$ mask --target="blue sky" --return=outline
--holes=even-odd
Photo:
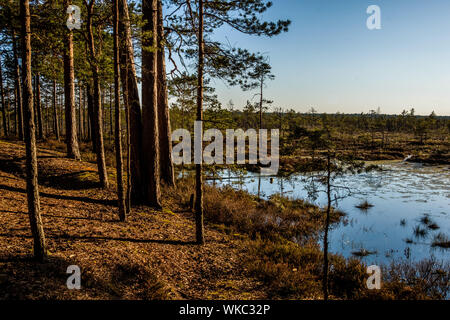
[[[265,15],[266,19],[291,19],[292,23],[289,32],[273,38],[247,36],[224,29],[216,33],[217,39],[230,41],[234,45],[265,53],[269,56],[276,79],[269,83],[265,91],[267,99],[274,100],[274,107],[292,108],[303,113],[312,107],[321,112],[334,112],[359,113],[380,107],[382,112],[392,114],[414,107],[417,114],[430,114],[433,110],[439,115],[450,115],[450,0],[274,0],[274,6]],[[254,92],[243,92],[238,88],[227,87],[221,80],[214,81],[220,101],[225,104],[231,99],[239,109],[254,96]],[[369,16],[366,12],[367,7],[374,4],[381,8],[382,30],[367,30],[366,21]]]

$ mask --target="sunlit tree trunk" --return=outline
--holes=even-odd
[[[36,107],[37,115],[36,113],[37,118],[38,130],[38,138],[40,139],[44,139],[43,124],[42,114],[41,97],[40,79],[40,75],[38,72],[35,77],[36,89],[36,104],[35,102]]]
[[[17,136],[18,134],[18,98],[17,88],[15,85],[14,88],[14,132]]]
[[[34,257],[41,261],[47,256],[45,238],[40,212],[38,181],[37,156],[36,147],[35,126],[34,122],[33,103],[32,76],[31,71],[31,40],[29,0],[20,0],[20,10],[22,29],[22,69],[23,98],[25,135],[26,157],[27,191],[28,208],[30,221],[31,230],[34,242]]]
[[[73,39],[73,33],[67,28],[64,35],[64,53],[63,57],[64,67],[64,90],[66,131],[67,157],[78,160],[81,159],[78,143],[76,124],[75,98],[74,75]],[[71,0],[64,0],[64,13],[67,9],[71,3]]]
[[[203,122],[203,83],[204,61],[204,53],[203,30],[204,17],[203,16],[203,0],[199,0],[199,11],[198,15],[199,19],[198,40],[198,80],[197,103],[197,121]],[[202,158],[200,163],[196,164],[196,199],[195,203],[196,225],[196,239],[198,244],[204,244],[204,234],[203,211],[203,173]],[[203,151],[203,127],[201,130],[201,136],[198,140],[200,144],[199,148]]]
[[[119,33],[121,34],[120,57],[122,90],[123,90],[125,104],[128,109],[129,119],[129,128],[130,142],[129,147],[130,151],[131,189],[131,197],[134,201],[141,202],[144,198],[144,189],[143,170],[142,166],[143,162],[142,143],[142,117],[135,66],[133,45],[131,35],[131,26],[128,9],[127,0],[119,0]]]
[[[2,70],[1,59],[1,55],[0,57],[0,90],[2,109],[2,118],[4,137],[8,136],[7,114],[7,112],[5,102],[4,92],[3,83]]]
[[[84,127],[83,123],[84,119],[84,113],[83,108],[84,110],[83,104],[84,100],[83,99],[83,89],[80,83],[78,83],[79,85],[79,99],[78,118],[78,127],[79,141],[80,143],[83,139],[84,133]]]
[[[330,151],[328,151],[327,158],[327,175],[326,179],[327,187],[327,206],[326,213],[325,230],[323,243],[324,253],[323,277],[323,290],[324,300],[328,300],[328,273],[329,269],[328,250],[328,237],[330,221],[331,207],[331,158]]]
[[[95,154],[96,152],[96,139],[95,137],[96,133],[95,122],[93,96],[91,86],[88,82],[87,87],[87,95],[88,115],[88,136],[90,139],[92,143],[92,149]]]
[[[54,125],[53,127],[55,136],[58,141],[60,140],[60,135],[59,122],[57,108],[57,100],[56,85],[56,81],[54,78],[53,83],[53,121]]]
[[[119,41],[118,26],[118,19],[119,15],[118,0],[113,0],[114,10],[114,22],[113,26],[114,32],[114,84],[115,118],[115,140],[116,162],[117,184],[119,215],[120,221],[125,221],[126,217],[124,192],[123,173],[121,131],[121,123],[120,100],[120,81],[119,58],[119,52],[118,45]]]
[[[260,83],[260,93],[259,118],[259,128],[261,131],[263,124],[263,101],[264,103],[263,96],[264,78],[264,76],[261,76]]]
[[[16,36],[14,28],[12,28],[12,37],[13,53],[15,69],[15,91],[16,97],[15,95],[17,109],[16,114],[17,128],[19,140],[23,140],[24,135],[23,122],[23,115],[22,96],[20,76],[20,66],[18,60],[18,54],[17,49]]]
[[[143,47],[142,54],[142,90],[143,134],[143,150],[145,167],[146,197],[146,202],[150,205],[156,208],[161,208],[160,189],[160,184],[159,145],[157,107],[157,55],[155,51],[157,47],[157,0],[143,0],[142,5],[143,19],[148,22],[143,26],[143,32],[144,36],[142,42]]]
[[[113,137],[113,109],[112,102],[113,96],[112,92],[112,88],[110,85],[109,90],[109,96],[110,100],[109,107],[109,122],[110,138],[112,141]]]
[[[93,79],[93,99],[95,131],[95,135],[96,143],[95,142],[97,157],[97,164],[101,188],[108,188],[108,178],[105,157],[103,133],[103,120],[101,98],[101,94],[99,74],[99,69],[96,55],[93,32],[92,19],[94,13],[93,10],[95,1],[91,0],[88,5],[87,23],[88,37],[90,56],[90,62]]]
[[[157,61],[158,71],[158,113],[159,135],[160,163],[161,180],[170,186],[175,185],[173,161],[172,158],[172,152],[171,131],[167,86],[166,75],[165,52],[165,41],[163,19],[163,10],[162,1],[158,0],[158,19],[157,23],[158,39]]]

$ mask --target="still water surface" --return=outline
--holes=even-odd
[[[365,250],[372,253],[360,259],[369,264],[387,263],[400,258],[415,261],[433,257],[441,261],[450,262],[450,250],[431,246],[433,239],[439,234],[450,237],[450,166],[428,166],[403,162],[390,162],[381,164],[383,171],[375,171],[353,175],[347,175],[337,179],[334,184],[345,185],[349,190],[341,190],[340,195],[345,197],[337,203],[336,207],[347,214],[340,223],[332,227],[330,235],[330,250],[334,253],[339,253],[346,257],[350,257],[356,252]],[[231,184],[234,188],[243,189],[258,195],[258,189],[261,197],[266,198],[278,193],[297,199],[304,199],[321,206],[326,205],[326,194],[320,191],[311,192],[311,184],[303,173],[286,178],[259,177],[253,173],[247,173],[239,178],[214,182],[219,185]],[[366,200],[374,206],[367,210],[359,210],[356,206]],[[220,174],[224,179],[233,176],[227,170]],[[323,189],[321,185],[316,185],[317,189]],[[417,228],[425,232],[415,232]]]

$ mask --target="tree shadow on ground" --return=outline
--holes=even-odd
[[[19,176],[20,177],[24,177],[25,175],[25,164],[23,163],[22,162],[20,158],[8,159],[4,159],[0,158],[0,170],[4,172]]]
[[[185,246],[196,245],[196,242],[192,241],[173,240],[151,239],[140,239],[128,238],[124,237],[122,238],[118,237],[98,236],[82,236],[65,234],[61,235],[51,235],[47,234],[46,237],[48,239],[52,239],[56,240],[65,239],[75,241],[91,242],[102,241],[117,241],[135,243],[149,244],[150,243],[166,245]],[[32,238],[32,235],[19,234],[1,233],[0,237],[4,237],[19,238],[23,239]]]
[[[86,217],[63,216],[59,215],[55,215],[43,213],[41,213],[42,218],[43,217],[47,217],[61,219],[76,220],[97,221],[107,223],[115,223],[120,221],[119,219],[113,220],[108,220],[100,218]],[[22,211],[1,210],[0,209],[0,214],[2,213],[17,214],[28,215],[28,213],[23,211]]]
[[[92,189],[101,187],[100,183],[97,178],[96,172],[88,170],[83,170],[75,172],[70,172],[54,175],[48,174],[53,171],[38,165],[38,180],[39,184],[50,187],[66,190],[79,190]],[[4,172],[12,174],[22,178],[26,178],[25,169],[25,158],[21,157],[16,157],[11,159],[6,159],[0,158],[0,170]],[[51,158],[62,158],[55,156],[39,156],[38,159]]]
[[[53,299],[70,298],[72,292],[67,287],[66,282],[69,275],[66,272],[68,266],[75,264],[63,258],[50,256],[45,262],[39,262],[30,255],[11,255],[4,257],[0,257],[0,261],[2,268],[0,271],[0,300]]]
[[[55,239],[62,239],[79,240],[87,242],[104,241],[117,241],[135,243],[140,243],[145,244],[152,243],[157,244],[168,245],[183,246],[196,245],[196,242],[192,241],[171,240],[151,239],[140,239],[115,237],[101,236],[87,236],[65,235],[59,236],[50,236],[50,238]]]
[[[84,197],[75,196],[59,195],[52,194],[44,192],[39,192],[40,196],[50,198],[62,200],[70,200],[83,202],[95,204],[99,204],[107,206],[114,206],[118,205],[116,200],[109,200],[95,199]],[[21,193],[26,194],[26,190],[24,189],[9,186],[1,184],[0,185],[0,189],[1,189],[13,192],[17,192]]]
[[[50,176],[41,174],[39,176],[39,184],[46,186],[66,190],[82,190],[100,188],[101,186],[99,181],[91,179],[85,179],[85,177],[90,177],[93,173],[92,171],[84,170],[83,171],[73,172],[57,175]]]

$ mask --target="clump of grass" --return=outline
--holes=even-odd
[[[439,234],[435,236],[432,243],[432,247],[438,247],[447,249],[450,248],[450,240],[447,235],[443,234],[444,233],[439,233]]]
[[[432,230],[436,230],[440,228],[436,223],[432,223],[428,225],[428,228]]]
[[[353,255],[357,257],[365,257],[370,255],[375,254],[378,252],[376,251],[370,251],[363,248],[362,249],[355,251],[352,252],[352,256]]]
[[[256,197],[244,191],[235,190],[229,187],[221,188],[216,188],[209,186],[205,186],[204,205],[205,220],[215,224],[223,224],[237,232],[248,235],[253,239],[259,236],[264,239],[273,239],[279,237],[289,240],[296,238],[301,243],[307,242],[311,237],[315,237],[319,231],[323,230],[325,213],[319,208],[307,202],[300,200],[294,200],[278,195],[272,196],[269,201],[260,200]],[[337,222],[342,217],[342,213],[332,209],[331,219],[332,223]]]
[[[408,244],[413,244],[413,240],[409,238],[408,238],[404,240],[406,241],[405,242]]]
[[[370,203],[366,200],[365,200],[360,203],[361,204],[356,205],[356,208],[363,210],[367,210],[373,207],[374,207],[374,205]]]
[[[249,272],[269,285],[270,298],[294,299],[321,298],[321,289],[323,254],[318,246],[312,242],[303,246],[287,241],[278,241],[258,240],[251,243],[248,265]],[[365,267],[356,259],[347,259],[337,255],[330,255],[329,292],[331,296],[346,299],[354,299],[360,297],[366,289],[365,285],[366,273]]]
[[[425,214],[420,220],[420,222],[426,225],[429,225],[431,222],[431,220],[427,214]]]
[[[433,222],[431,218],[430,218],[428,214],[425,214],[420,220],[420,222],[427,226],[428,228],[432,230],[435,230],[439,229],[439,225],[438,227],[437,223]]]
[[[422,238],[426,237],[427,233],[427,230],[423,228],[419,225],[417,225],[414,229],[414,235],[418,238]]]
[[[413,263],[407,261],[394,262],[388,267],[383,269],[383,286],[380,292],[369,292],[369,294],[377,294],[385,299],[408,300],[426,300],[430,299],[439,300],[448,299],[450,292],[450,286],[448,286],[450,279],[450,264],[437,261],[434,259],[428,259]]]
[[[400,222],[401,227],[402,226],[406,226],[406,219],[401,219]]]
[[[260,239],[253,242],[249,249],[249,258],[246,264],[250,274],[258,278],[268,285],[271,298],[306,298],[320,294],[321,288],[320,278],[323,255],[319,248],[313,244],[306,246],[300,246],[288,241],[273,241]]]

